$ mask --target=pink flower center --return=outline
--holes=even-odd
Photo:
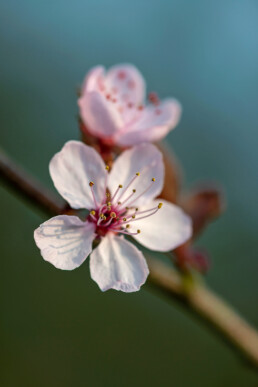
[[[136,232],[130,232],[131,223],[144,219],[154,214],[162,207],[162,203],[159,203],[158,206],[145,210],[141,211],[135,206],[135,202],[150,189],[155,182],[155,178],[151,179],[150,184],[143,188],[143,189],[139,194],[134,188],[132,189],[134,181],[140,177],[140,173],[138,171],[135,175],[128,183],[123,191],[121,192],[123,187],[120,183],[112,196],[107,188],[107,178],[109,167],[106,167],[107,172],[105,185],[106,187],[106,194],[101,203],[98,203],[94,190],[94,183],[90,181],[89,185],[91,189],[94,203],[94,209],[91,210],[87,220],[96,224],[96,233],[100,236],[104,236],[107,232],[111,232],[129,235],[136,235],[141,232],[139,228]]]

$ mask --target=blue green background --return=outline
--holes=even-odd
[[[156,90],[161,97],[174,96],[180,100],[184,109],[181,123],[167,138],[185,168],[185,186],[190,187],[194,182],[206,179],[220,182],[227,194],[227,212],[207,230],[197,243],[208,249],[212,258],[212,266],[207,278],[208,284],[223,296],[253,324],[258,326],[258,262],[257,258],[258,194],[257,164],[258,124],[258,1],[150,0],[76,0],[72,1],[42,0],[0,0],[0,109],[1,147],[48,186],[52,188],[48,170],[49,160],[67,140],[78,139],[76,91],[87,71],[96,64],[110,65],[126,62],[134,63],[145,75],[149,91]],[[106,386],[132,386],[253,387],[258,385],[257,374],[238,358],[233,351],[201,322],[191,317],[183,308],[147,287],[135,294],[125,294],[112,291],[102,294],[89,276],[88,263],[73,272],[59,271],[42,260],[33,240],[33,231],[46,217],[2,186],[0,190],[1,318],[0,324],[1,346],[1,386]]]

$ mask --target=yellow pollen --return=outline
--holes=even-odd
[[[111,212],[110,217],[112,218],[116,218],[116,213],[115,212]]]
[[[111,201],[107,202],[107,206],[109,206],[109,207],[113,204],[110,202]]]
[[[110,168],[107,164],[105,168],[108,172]]]
[[[163,203],[159,203],[158,206],[159,209],[162,207]]]
[[[90,187],[94,186],[94,183],[91,181],[89,184]]]
[[[122,186],[120,183],[119,188],[123,188],[123,184]]]
[[[110,197],[110,193],[106,193],[106,197],[109,198]]]
[[[128,220],[124,217],[123,220],[124,221]]]
[[[152,178],[152,181],[155,182],[155,178]]]
[[[139,176],[141,174],[138,172],[137,171],[136,176]]]
[[[127,223],[126,228],[130,228],[130,225],[128,224]]]
[[[141,231],[139,228],[137,231],[138,235]]]
[[[107,208],[107,211],[111,211],[111,207],[109,205]]]
[[[100,218],[104,219],[105,217],[105,216],[102,212],[100,215]]]
[[[132,215],[133,220],[135,217],[135,215]]]
[[[133,189],[132,192],[135,193],[136,191],[136,189]]]
[[[90,214],[94,216],[96,213],[93,209],[90,213]]]

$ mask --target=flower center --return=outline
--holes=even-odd
[[[138,229],[134,232],[130,232],[131,223],[144,219],[154,214],[162,207],[162,203],[160,203],[156,206],[142,211],[136,206],[137,200],[149,190],[155,182],[155,178],[153,177],[150,182],[142,191],[138,193],[135,188],[132,188],[136,179],[140,178],[140,174],[138,171],[128,183],[122,192],[121,191],[123,187],[120,183],[112,196],[107,187],[107,178],[109,167],[106,167],[107,172],[105,184],[105,188],[106,194],[101,203],[98,203],[94,190],[94,182],[89,183],[91,190],[95,207],[90,212],[88,219],[90,222],[94,222],[96,226],[96,233],[100,236],[104,236],[108,232],[130,235],[137,235],[142,231]]]
[[[133,103],[131,96],[132,96],[132,91],[136,88],[136,84],[134,80],[124,71],[120,70],[117,74],[117,82],[115,86],[107,82],[102,78],[99,79],[98,84],[99,90],[106,99],[109,104],[114,106],[121,116],[125,125],[130,125],[141,116],[142,112],[145,108],[145,104],[137,104]],[[160,115],[162,112],[160,108],[157,108],[160,105],[160,101],[158,96],[156,92],[151,92],[148,96],[148,100],[152,106],[156,107],[156,109],[153,112],[154,115]]]

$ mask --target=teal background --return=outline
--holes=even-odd
[[[0,109],[1,147],[48,186],[52,188],[48,170],[49,160],[67,140],[79,138],[76,119],[76,90],[88,69],[97,64],[110,65],[123,62],[132,62],[141,70],[147,80],[149,91],[156,90],[161,97],[174,96],[180,100],[184,109],[181,124],[167,137],[184,166],[186,186],[190,186],[196,181],[207,179],[220,182],[227,194],[227,212],[205,232],[198,243],[208,249],[212,257],[212,266],[207,279],[210,286],[223,296],[258,328],[258,262],[257,258],[258,194],[257,164],[258,126],[258,1],[150,0],[76,0],[72,1],[42,0],[0,0]],[[112,291],[102,294],[89,276],[88,262],[73,272],[59,271],[43,261],[33,241],[33,231],[46,217],[2,186],[0,190],[1,204],[0,234],[1,354],[0,386],[135,386],[250,387],[258,385],[257,374],[238,358],[233,351],[201,322],[191,317],[183,308],[147,287],[135,294],[125,294]]]

